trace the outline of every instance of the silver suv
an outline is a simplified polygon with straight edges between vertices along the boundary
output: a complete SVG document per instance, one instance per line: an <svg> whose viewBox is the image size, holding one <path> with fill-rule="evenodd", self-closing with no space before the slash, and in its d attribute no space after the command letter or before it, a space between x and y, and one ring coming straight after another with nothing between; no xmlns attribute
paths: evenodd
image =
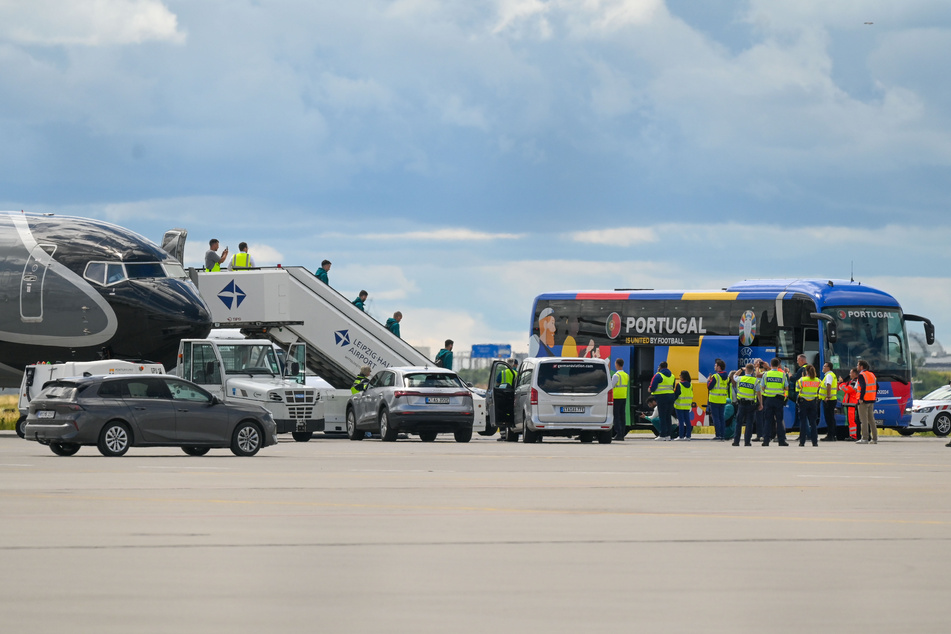
<svg viewBox="0 0 951 634"><path fill-rule="evenodd" d="M506 440L515 442L521 434L525 443L538 442L544 436L578 437L583 442L591 442L596 438L603 444L611 443L613 420L613 395L609 387L609 366L607 361L601 359L546 357L525 359L520 365L514 385L496 384L502 362L495 362L491 370L486 399L486 407L491 426L497 426Z"/></svg>

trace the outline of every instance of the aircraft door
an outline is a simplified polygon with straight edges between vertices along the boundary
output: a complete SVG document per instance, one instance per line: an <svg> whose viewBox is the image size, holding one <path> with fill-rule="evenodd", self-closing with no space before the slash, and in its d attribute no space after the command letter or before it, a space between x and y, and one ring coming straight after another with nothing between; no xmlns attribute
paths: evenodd
<svg viewBox="0 0 951 634"><path fill-rule="evenodd" d="M46 274L52 260L52 256L56 249L56 245L40 244L33 248L22 273L20 285L20 317L23 322L43 322L43 293Z"/></svg>
<svg viewBox="0 0 951 634"><path fill-rule="evenodd" d="M161 248L184 265L183 257L187 233L186 229L177 228L167 231L164 235Z"/></svg>

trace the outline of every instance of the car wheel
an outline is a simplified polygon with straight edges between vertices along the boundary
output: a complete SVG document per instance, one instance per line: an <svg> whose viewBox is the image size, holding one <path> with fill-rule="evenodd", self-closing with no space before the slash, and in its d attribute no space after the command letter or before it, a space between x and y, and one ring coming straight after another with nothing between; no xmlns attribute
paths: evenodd
<svg viewBox="0 0 951 634"><path fill-rule="evenodd" d="M358 441L363 440L365 434L357 429L354 410L348 407L346 417L346 429L347 437L352 441Z"/></svg>
<svg viewBox="0 0 951 634"><path fill-rule="evenodd" d="M101 431L97 445L101 454L108 457L118 457L123 455L128 451L132 441L130 429L123 423L117 422L110 422L105 425Z"/></svg>
<svg viewBox="0 0 951 634"><path fill-rule="evenodd" d="M313 432L292 432L292 436L295 441L300 442L307 442L313 438Z"/></svg>
<svg viewBox="0 0 951 634"><path fill-rule="evenodd" d="M187 446L181 448L187 455L192 456L201 456L205 455L210 451L210 447L203 447Z"/></svg>
<svg viewBox="0 0 951 634"><path fill-rule="evenodd" d="M18 419L15 425L15 429L16 433L20 438L24 438L25 434L23 429L26 419L26 415L21 415Z"/></svg>
<svg viewBox="0 0 951 634"><path fill-rule="evenodd" d="M592 443L594 439L594 432L588 431L584 431L579 434L579 439L581 443Z"/></svg>
<svg viewBox="0 0 951 634"><path fill-rule="evenodd" d="M506 442L517 442L519 438L519 434L511 427L507 427L502 432Z"/></svg>
<svg viewBox="0 0 951 634"><path fill-rule="evenodd" d="M379 423L381 439L386 442L392 442L396 441L398 434L398 430L392 427L389 423L388 411L384 408L380 410L379 419Z"/></svg>
<svg viewBox="0 0 951 634"><path fill-rule="evenodd" d="M79 450L81 446L79 444L65 443L51 442L49 446L53 453L59 456L71 456L76 454Z"/></svg>
<svg viewBox="0 0 951 634"><path fill-rule="evenodd" d="M933 425L933 433L939 437L947 437L951 431L951 416L946 412L942 412L935 417Z"/></svg>
<svg viewBox="0 0 951 634"><path fill-rule="evenodd" d="M494 426L482 431L477 433L481 436L489 437L492 436L499 431L499 428Z"/></svg>
<svg viewBox="0 0 951 634"><path fill-rule="evenodd" d="M233 434L231 445L231 449L234 454L238 456L252 456L256 454L261 447L262 441L261 433L257 425L248 421L246 421L238 424Z"/></svg>
<svg viewBox="0 0 951 634"><path fill-rule="evenodd" d="M437 432L428 431L424 431L419 433L420 440L424 442L434 442L437 436Z"/></svg>
<svg viewBox="0 0 951 634"><path fill-rule="evenodd" d="M603 430L598 432L597 436L599 444L609 444L612 442L613 434L613 430Z"/></svg>
<svg viewBox="0 0 951 634"><path fill-rule="evenodd" d="M466 443L470 441L472 437L472 427L466 427L468 428L458 429L454 431L454 438L457 443Z"/></svg>
<svg viewBox="0 0 951 634"><path fill-rule="evenodd" d="M915 435L915 430L904 427L900 428L895 429L900 435L906 437Z"/></svg>

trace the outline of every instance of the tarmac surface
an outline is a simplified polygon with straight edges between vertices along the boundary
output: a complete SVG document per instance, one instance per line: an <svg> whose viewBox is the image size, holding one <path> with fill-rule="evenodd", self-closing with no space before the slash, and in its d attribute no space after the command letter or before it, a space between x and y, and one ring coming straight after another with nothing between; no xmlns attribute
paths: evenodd
<svg viewBox="0 0 951 634"><path fill-rule="evenodd" d="M73 457L57 457L47 448L0 431L0 569L6 590L0 600L0 632L189 632L548 632L948 632L948 589L951 542L951 450L944 439L880 437L879 444L821 443L819 447L735 447L700 437L690 442L653 442L650 436L630 435L626 442L602 445L555 439L528 446L479 437L460 445L443 435L436 443L316 438L307 444L283 440L252 458L237 458L225 449L190 458L177 449L133 449L123 458L105 458L88 446Z"/></svg>

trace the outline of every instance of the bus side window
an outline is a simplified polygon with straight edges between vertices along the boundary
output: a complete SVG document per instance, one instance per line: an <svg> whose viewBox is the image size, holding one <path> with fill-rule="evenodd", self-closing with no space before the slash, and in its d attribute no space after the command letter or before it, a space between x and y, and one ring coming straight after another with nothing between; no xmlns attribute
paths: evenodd
<svg viewBox="0 0 951 634"><path fill-rule="evenodd" d="M803 340L802 351L806 356L807 362L818 370L820 369L818 365L819 355L819 343L818 338L819 334L817 328L805 328L803 332Z"/></svg>

